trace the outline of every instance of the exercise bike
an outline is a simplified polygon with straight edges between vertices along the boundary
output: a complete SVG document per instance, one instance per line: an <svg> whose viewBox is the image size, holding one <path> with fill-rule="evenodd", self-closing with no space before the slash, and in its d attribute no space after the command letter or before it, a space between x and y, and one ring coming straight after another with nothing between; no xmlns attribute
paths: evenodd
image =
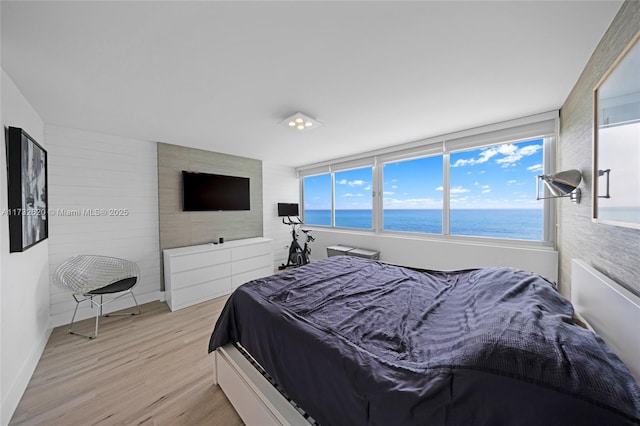
<svg viewBox="0 0 640 426"><path fill-rule="evenodd" d="M289 248L289 252L287 264L283 264L279 266L280 270L290 267L298 267L309 263L310 261L311 248L308 245L315 240L311 233L311 230L300 229L306 236L306 240L303 248L298 241L299 234L296 231L296 226L304 224L303 223L298 216L296 220L292 220L290 216L287 216L287 221L283 218L282 220L283 224L292 226L291 236L292 234L292 242Z"/></svg>

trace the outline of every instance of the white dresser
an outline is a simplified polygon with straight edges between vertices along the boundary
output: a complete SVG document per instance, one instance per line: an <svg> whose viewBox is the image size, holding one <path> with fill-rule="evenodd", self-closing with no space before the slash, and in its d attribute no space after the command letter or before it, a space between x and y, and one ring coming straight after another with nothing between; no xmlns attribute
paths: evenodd
<svg viewBox="0 0 640 426"><path fill-rule="evenodd" d="M230 293L236 288L245 282L273 274L273 254L271 240L267 238L258 237L254 238L226 242L222 244L208 244L168 249L163 250L164 264L165 295L168 306L173 311Z"/></svg>

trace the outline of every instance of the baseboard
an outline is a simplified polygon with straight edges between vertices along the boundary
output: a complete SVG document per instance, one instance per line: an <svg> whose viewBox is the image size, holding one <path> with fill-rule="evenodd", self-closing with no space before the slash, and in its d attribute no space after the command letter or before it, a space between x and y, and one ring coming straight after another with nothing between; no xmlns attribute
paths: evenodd
<svg viewBox="0 0 640 426"><path fill-rule="evenodd" d="M35 348L27 358L18 375L10 387L6 397L2 404L0 411L0 425L8 425L24 393L37 366L53 329L50 323L43 335Z"/></svg>

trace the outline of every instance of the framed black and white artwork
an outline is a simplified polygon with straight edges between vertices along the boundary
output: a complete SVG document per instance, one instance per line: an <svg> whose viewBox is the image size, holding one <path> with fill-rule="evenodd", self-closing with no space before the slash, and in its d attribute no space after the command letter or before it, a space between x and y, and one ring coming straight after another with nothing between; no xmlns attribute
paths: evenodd
<svg viewBox="0 0 640 426"><path fill-rule="evenodd" d="M9 233L10 241L10 252L21 252L48 238L47 165L47 152L31 137L22 128L10 127L6 129L7 143L7 164Z"/></svg>

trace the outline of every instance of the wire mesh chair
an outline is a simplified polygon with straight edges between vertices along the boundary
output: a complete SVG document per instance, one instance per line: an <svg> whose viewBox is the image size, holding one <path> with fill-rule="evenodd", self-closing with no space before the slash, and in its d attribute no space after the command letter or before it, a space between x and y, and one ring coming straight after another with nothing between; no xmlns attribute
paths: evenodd
<svg viewBox="0 0 640 426"><path fill-rule="evenodd" d="M76 302L74 313L68 330L70 334L74 334L93 339L98 336L99 317L103 315L103 306L128 294L132 296L138 311L118 314L107 314L103 316L137 315L142 313L132 290L138 281L140 274L138 265L131 261L113 257L94 255L77 255L63 262L55 271L55 278L57 282L73 291L73 297ZM78 333L72 330L79 303L87 300L91 306L96 308L95 330L93 336ZM123 293L106 301L102 301L104 294ZM99 302L93 298L99 295Z"/></svg>

